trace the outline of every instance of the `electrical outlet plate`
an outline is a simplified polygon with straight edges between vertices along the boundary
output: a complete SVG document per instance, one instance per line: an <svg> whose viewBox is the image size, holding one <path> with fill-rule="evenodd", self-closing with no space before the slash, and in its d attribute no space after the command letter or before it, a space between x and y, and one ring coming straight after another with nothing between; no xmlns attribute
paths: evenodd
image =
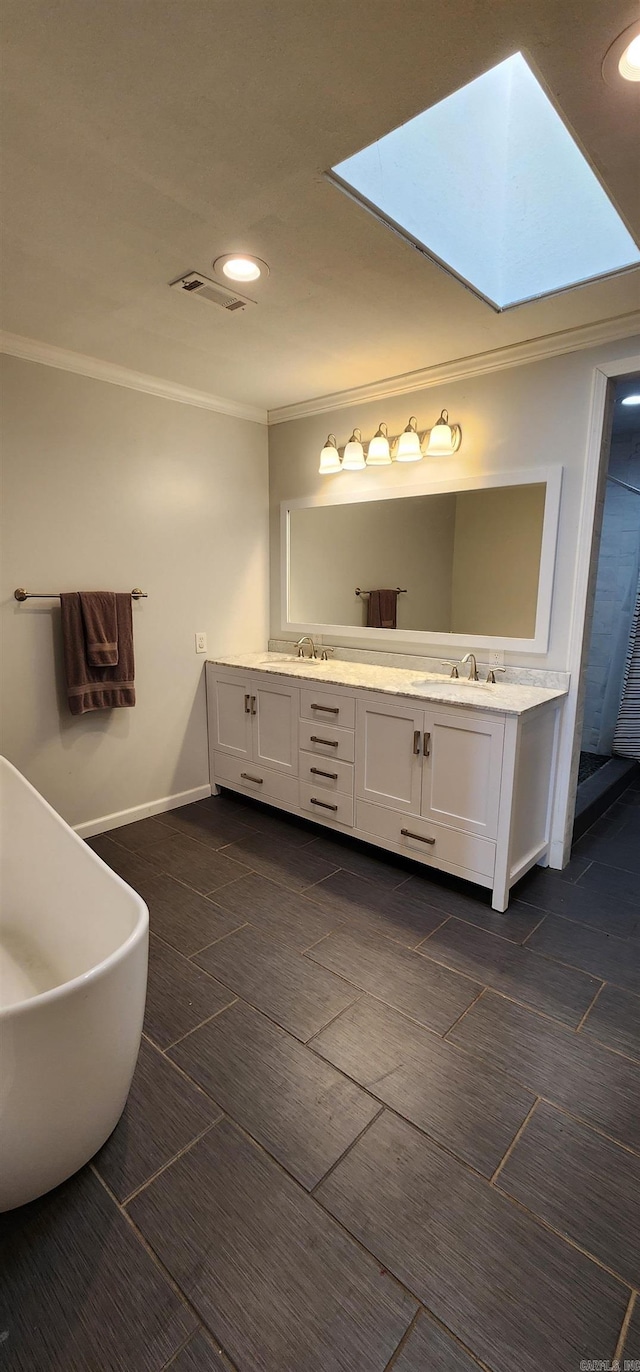
<svg viewBox="0 0 640 1372"><path fill-rule="evenodd" d="M488 663L493 668L504 666L504 649L490 649L488 655Z"/></svg>
<svg viewBox="0 0 640 1372"><path fill-rule="evenodd" d="M195 632L195 649L197 654L201 654L207 652L207 637L205 632Z"/></svg>

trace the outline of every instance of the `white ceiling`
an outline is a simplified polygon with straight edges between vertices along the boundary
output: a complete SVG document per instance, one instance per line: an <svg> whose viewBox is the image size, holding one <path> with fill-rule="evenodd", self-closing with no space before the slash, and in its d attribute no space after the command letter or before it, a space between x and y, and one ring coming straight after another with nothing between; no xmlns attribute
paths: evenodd
<svg viewBox="0 0 640 1372"><path fill-rule="evenodd" d="M523 51L553 95L636 238L640 237L639 88L623 82L614 90L601 80L602 55L616 35L636 18L636 4L614 0L530 0L525 4L477 0L215 0L4 0L4 297L2 325L7 330L233 399L275 407L626 313L640 305L640 271L498 314L331 186L322 172L518 50ZM259 306L231 316L168 288L168 283L191 268L211 274L212 259L233 249L254 253L269 262L272 275L253 289Z"/></svg>

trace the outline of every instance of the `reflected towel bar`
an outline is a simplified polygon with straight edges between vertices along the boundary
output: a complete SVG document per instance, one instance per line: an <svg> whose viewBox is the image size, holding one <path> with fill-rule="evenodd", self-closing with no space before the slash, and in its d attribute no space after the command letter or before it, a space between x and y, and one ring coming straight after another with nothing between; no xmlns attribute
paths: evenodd
<svg viewBox="0 0 640 1372"><path fill-rule="evenodd" d="M14 592L14 598L19 602L23 602L31 598L46 598L50 599L59 598L60 593L32 593L27 591L23 588L17 588ZM130 593L132 598L136 600L143 598L148 598L148 593L143 592L140 588L134 588Z"/></svg>
<svg viewBox="0 0 640 1372"><path fill-rule="evenodd" d="M355 590L355 596L361 596L366 597L370 596L372 592L369 590L362 590L358 586ZM407 593L407 588L400 588L395 588L397 594L402 594Z"/></svg>

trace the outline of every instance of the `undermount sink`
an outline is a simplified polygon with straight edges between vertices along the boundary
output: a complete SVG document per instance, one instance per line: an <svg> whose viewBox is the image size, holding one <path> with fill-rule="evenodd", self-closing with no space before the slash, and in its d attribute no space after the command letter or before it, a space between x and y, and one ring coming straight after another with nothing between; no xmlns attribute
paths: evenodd
<svg viewBox="0 0 640 1372"><path fill-rule="evenodd" d="M279 665L300 664L313 665L317 665L321 663L321 659L318 657L314 659L309 657L302 658L295 654L279 654L274 653L266 656L258 661L257 666L267 666L275 668Z"/></svg>
<svg viewBox="0 0 640 1372"><path fill-rule="evenodd" d="M430 694L439 691L446 693L456 690L468 688L473 691L483 690L493 683L465 678L450 678L435 680L431 677L413 680L412 686L428 690Z"/></svg>

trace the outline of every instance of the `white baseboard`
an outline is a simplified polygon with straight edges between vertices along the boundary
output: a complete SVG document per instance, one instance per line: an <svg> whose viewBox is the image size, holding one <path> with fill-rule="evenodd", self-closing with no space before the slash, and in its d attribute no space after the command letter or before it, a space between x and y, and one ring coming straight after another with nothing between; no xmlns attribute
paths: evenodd
<svg viewBox="0 0 640 1372"><path fill-rule="evenodd" d="M81 838L88 838L112 829L201 800L211 795L211 784L205 784L180 793L165 797L117 812L74 826L75 831Z"/></svg>

